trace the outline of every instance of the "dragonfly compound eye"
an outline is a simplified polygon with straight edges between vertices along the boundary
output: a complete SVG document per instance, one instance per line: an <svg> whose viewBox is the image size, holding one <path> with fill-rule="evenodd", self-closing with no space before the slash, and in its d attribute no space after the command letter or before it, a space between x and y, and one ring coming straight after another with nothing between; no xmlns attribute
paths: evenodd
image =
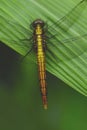
<svg viewBox="0 0 87 130"><path fill-rule="evenodd" d="M40 19L36 19L32 24L33 27L37 27L35 26L40 25L42 28L44 25L44 21L43 21Z"/></svg>

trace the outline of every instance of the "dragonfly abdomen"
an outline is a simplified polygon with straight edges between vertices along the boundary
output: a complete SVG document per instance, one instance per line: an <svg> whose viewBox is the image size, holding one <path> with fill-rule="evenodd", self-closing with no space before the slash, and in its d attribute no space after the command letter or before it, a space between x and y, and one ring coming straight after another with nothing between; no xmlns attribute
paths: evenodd
<svg viewBox="0 0 87 130"><path fill-rule="evenodd" d="M46 82L46 74L45 61L45 54L43 48L43 43L38 42L37 45L38 43L37 56L37 60L38 66L39 76L40 86L42 98L44 108L47 109L47 95Z"/></svg>

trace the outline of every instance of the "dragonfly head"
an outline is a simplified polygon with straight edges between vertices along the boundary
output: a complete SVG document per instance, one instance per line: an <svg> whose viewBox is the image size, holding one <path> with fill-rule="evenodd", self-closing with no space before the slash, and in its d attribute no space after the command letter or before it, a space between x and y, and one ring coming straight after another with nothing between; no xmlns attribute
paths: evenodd
<svg viewBox="0 0 87 130"><path fill-rule="evenodd" d="M38 25L40 25L42 28L44 25L44 21L43 21L40 19L36 19L36 20L32 22L32 27L34 27L34 28Z"/></svg>

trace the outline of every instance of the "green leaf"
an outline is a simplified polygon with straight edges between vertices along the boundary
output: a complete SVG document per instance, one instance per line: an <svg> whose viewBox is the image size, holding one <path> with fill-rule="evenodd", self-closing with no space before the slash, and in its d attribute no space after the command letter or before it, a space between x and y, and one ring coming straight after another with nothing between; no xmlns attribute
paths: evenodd
<svg viewBox="0 0 87 130"><path fill-rule="evenodd" d="M47 22L48 26L48 32L54 34L58 34L53 38L49 39L49 43L47 44L48 48L47 52L46 53L46 67L49 72L53 74L59 78L71 87L79 92L84 95L87 96L87 31L86 33L87 27L87 14L86 16L87 8L87 0L79 1L80 0L75 1L75 0L71 1L67 0L68 1L60 0L46 0L48 1L41 0L43 1L37 0L20 0L22 1L14 0L16 1L10 0L1 0L0 3L0 40L8 46L10 47L22 55L26 54L30 48L28 41L24 43L23 39L29 39L29 38L31 31L29 27L32 21L38 18L42 19L43 21Z"/></svg>

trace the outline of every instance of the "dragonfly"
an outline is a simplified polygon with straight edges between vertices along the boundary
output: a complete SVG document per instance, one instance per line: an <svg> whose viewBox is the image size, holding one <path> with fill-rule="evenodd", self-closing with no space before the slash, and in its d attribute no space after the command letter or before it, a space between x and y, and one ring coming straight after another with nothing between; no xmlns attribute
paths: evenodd
<svg viewBox="0 0 87 130"><path fill-rule="evenodd" d="M65 36L62 35L62 32L67 33L68 29L76 22L83 11L87 4L87 0L83 0L79 2L72 10L59 20L55 22L51 25L48 26L48 25L44 20L40 19L39 18L33 21L30 26L31 32L27 30L25 31L28 31L29 38L23 40L27 40L29 44L30 43L31 47L30 48L23 58L25 57L34 49L35 52L37 57L38 70L40 86L41 93L44 110L48 108L47 93L47 89L46 76L46 51L49 51L54 58L55 61L56 59L56 57L55 57L54 52L51 51L49 47L50 45L54 45L53 42L58 42L62 44L63 43L67 43L69 41L74 41L79 39L80 37L81 36L73 37L69 38L71 39L65 39ZM57 36L61 37L65 40L62 41L57 39ZM82 37L83 37L87 36L87 34L82 35ZM31 45L31 43L32 43L34 44ZM56 46L58 46L57 44Z"/></svg>

